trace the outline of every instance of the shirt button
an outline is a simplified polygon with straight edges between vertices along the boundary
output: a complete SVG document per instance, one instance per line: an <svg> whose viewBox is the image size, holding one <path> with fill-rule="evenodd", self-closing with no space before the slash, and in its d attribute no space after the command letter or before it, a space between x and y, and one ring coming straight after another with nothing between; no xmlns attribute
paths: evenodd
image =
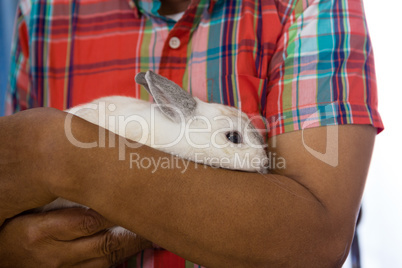
<svg viewBox="0 0 402 268"><path fill-rule="evenodd" d="M169 46L173 49L177 49L180 45L180 39L176 37L172 37L169 41Z"/></svg>

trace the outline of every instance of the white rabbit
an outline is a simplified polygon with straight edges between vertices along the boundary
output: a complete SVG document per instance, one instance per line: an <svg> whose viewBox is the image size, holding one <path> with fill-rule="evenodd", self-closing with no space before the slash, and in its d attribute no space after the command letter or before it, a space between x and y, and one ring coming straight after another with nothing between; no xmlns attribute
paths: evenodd
<svg viewBox="0 0 402 268"><path fill-rule="evenodd" d="M268 161L262 136L258 133L250 122L248 116L237 109L220 104L206 103L192 96L173 82L151 71L144 73L138 73L135 78L136 82L142 85L153 97L155 104L129 97L115 96L101 98L89 103L71 108L67 111L88 121L103 127L126 138L178 156L193 161L224 168L255 172L266 173ZM81 206L60 198L41 208L41 212L64 207ZM112 230L115 234L130 233L121 227L116 227Z"/></svg>

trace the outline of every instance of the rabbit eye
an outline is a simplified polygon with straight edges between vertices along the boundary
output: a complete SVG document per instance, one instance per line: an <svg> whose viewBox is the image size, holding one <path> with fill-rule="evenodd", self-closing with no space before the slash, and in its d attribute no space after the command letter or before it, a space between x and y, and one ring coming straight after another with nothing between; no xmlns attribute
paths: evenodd
<svg viewBox="0 0 402 268"><path fill-rule="evenodd" d="M235 144L239 144L242 143L242 138L240 133L236 131L231 131L233 132L227 132L226 134L226 138L231 142Z"/></svg>

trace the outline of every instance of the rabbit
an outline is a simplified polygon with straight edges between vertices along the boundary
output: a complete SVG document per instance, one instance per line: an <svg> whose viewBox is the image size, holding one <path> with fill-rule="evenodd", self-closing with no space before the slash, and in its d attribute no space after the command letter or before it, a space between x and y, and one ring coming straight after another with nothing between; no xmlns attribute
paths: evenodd
<svg viewBox="0 0 402 268"><path fill-rule="evenodd" d="M92 102L71 108L67 112L80 117L90 122L101 126L126 138L188 160L213 166L223 168L253 172L267 173L267 167L268 161L263 138L254 128L246 114L235 108L215 103L206 103L191 95L172 81L151 71L138 73L135 77L135 81L146 89L154 99L155 104L145 101L129 97L117 96L103 97ZM64 207L82 206L72 202L59 198L51 203L40 208L39 211L47 211ZM120 227L114 227L111 232L118 235L125 234L136 235ZM114 122L110 122L113 117ZM115 123L119 123L117 128Z"/></svg>

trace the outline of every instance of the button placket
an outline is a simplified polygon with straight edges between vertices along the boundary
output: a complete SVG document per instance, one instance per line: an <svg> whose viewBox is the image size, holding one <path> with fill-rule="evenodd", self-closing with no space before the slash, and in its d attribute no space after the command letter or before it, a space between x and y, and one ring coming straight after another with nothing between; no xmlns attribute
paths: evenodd
<svg viewBox="0 0 402 268"><path fill-rule="evenodd" d="M168 35L165 40L160 63L159 74L168 78L180 86L182 86L184 74L186 69L187 47L190 38L191 28L183 26L183 19L182 21L177 22L173 28L169 31Z"/></svg>

